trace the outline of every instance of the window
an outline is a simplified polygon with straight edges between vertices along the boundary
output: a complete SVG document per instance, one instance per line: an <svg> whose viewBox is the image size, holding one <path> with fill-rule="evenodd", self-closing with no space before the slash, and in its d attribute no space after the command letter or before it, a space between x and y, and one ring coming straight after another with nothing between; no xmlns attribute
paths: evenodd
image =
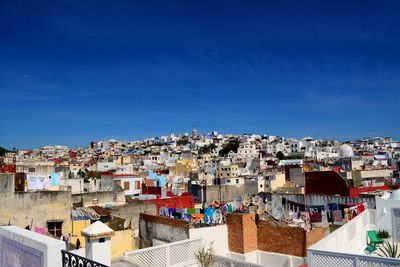
<svg viewBox="0 0 400 267"><path fill-rule="evenodd" d="M130 190L130 183L129 182L125 182L124 185L124 190Z"/></svg>
<svg viewBox="0 0 400 267"><path fill-rule="evenodd" d="M260 184L260 188L264 187L262 186L264 185Z"/></svg>
<svg viewBox="0 0 400 267"><path fill-rule="evenodd" d="M140 189L141 188L140 183L140 181L135 181L135 189ZM158 182L157 181L157 183L158 183Z"/></svg>
<svg viewBox="0 0 400 267"><path fill-rule="evenodd" d="M229 173L227 173L227 176L229 176Z"/></svg>
<svg viewBox="0 0 400 267"><path fill-rule="evenodd" d="M236 179L236 184L239 184L239 179Z"/></svg>
<svg viewBox="0 0 400 267"><path fill-rule="evenodd" d="M48 232L53 235L57 237L61 237L62 233L62 221L48 221L47 224Z"/></svg>
<svg viewBox="0 0 400 267"><path fill-rule="evenodd" d="M230 183L232 181L229 179L225 182Z"/></svg>

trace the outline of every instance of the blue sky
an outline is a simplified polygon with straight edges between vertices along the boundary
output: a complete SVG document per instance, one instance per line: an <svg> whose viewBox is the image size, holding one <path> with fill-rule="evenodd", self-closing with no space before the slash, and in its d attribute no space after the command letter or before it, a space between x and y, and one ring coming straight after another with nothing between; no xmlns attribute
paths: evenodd
<svg viewBox="0 0 400 267"><path fill-rule="evenodd" d="M92 140L115 138L130 140L172 133L189 132L195 123L201 133L217 130L223 133L261 133L295 137L310 136L325 138L352 139L366 136L387 135L400 139L398 118L400 89L400 1L135 1L33 1L1 0L0 5L0 114L2 121L0 132L0 147L32 148L49 144L86 145Z"/></svg>

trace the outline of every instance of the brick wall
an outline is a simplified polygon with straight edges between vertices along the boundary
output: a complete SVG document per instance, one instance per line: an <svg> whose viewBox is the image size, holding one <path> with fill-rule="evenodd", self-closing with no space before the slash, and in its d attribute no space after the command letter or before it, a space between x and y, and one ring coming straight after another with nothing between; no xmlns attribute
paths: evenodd
<svg viewBox="0 0 400 267"><path fill-rule="evenodd" d="M264 251L280 253L284 254L288 254L296 256L305 256L305 232L302 228L285 226L278 226L271 222L262 220L257 225L258 230L257 233L257 241L258 249Z"/></svg>
<svg viewBox="0 0 400 267"><path fill-rule="evenodd" d="M230 251L240 253L245 253L257 250L286 254L302 257L306 257L306 249L310 246L324 237L324 229L320 228L316 228L308 233L301 228L297 227L291 227L281 222L275 222L267 220L260 220L257 225L255 222L255 214L244 214L235 213L231 214L228 214L227 220L228 230L228 242Z"/></svg>
<svg viewBox="0 0 400 267"><path fill-rule="evenodd" d="M233 252L241 253L245 253L257 250L257 226L255 222L255 214L241 214L228 214L227 220L228 230L228 240L229 250Z"/></svg>
<svg viewBox="0 0 400 267"><path fill-rule="evenodd" d="M311 246L315 243L319 241L320 240L325 237L325 229L321 228L314 228L311 232L307 232L306 235L306 246L307 248Z"/></svg>

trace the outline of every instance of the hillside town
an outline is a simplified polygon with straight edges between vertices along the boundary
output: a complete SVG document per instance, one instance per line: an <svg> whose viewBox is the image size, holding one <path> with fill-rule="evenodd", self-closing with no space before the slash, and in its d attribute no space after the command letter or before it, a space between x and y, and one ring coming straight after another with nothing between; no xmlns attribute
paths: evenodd
<svg viewBox="0 0 400 267"><path fill-rule="evenodd" d="M373 137L347 141L316 139L311 137L291 138L270 135L244 134L201 133L194 127L190 133L173 134L134 141L115 140L91 141L87 147L45 146L40 148L3 150L0 162L0 266L220 266L269 266L273 267L322 266L400 266L400 260L382 253L387 245L400 243L400 195L399 184L400 142L388 137ZM212 259L208 264L202 256L209 255Z"/></svg>

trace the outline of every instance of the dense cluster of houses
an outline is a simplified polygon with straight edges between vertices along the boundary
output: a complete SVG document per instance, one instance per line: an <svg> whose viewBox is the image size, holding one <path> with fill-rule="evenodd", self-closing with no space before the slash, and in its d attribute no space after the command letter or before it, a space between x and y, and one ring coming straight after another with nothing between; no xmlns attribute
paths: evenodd
<svg viewBox="0 0 400 267"><path fill-rule="evenodd" d="M70 236L69 243L64 249L78 256L95 260L93 251L88 251L89 233L99 229L107 230L104 236L111 255L102 261L107 265L128 266L127 252L146 247L191 239L203 227L219 227L219 233L227 233L218 240L206 239L225 248L223 257L248 259L235 254L246 254L248 245L243 240L245 233L233 235L231 231L239 231L237 223L254 227L250 221L260 222L252 232L257 238L248 242L254 242L253 250L274 262L272 252L291 256L285 260L295 263L304 262L307 248L337 228L343 226L365 210L376 206L375 198L396 189L400 182L399 173L400 143L388 137L378 137L346 142L331 140L319 140L309 137L300 139L254 134L231 135L214 132L199 135L194 127L191 134L161 136L138 141L127 141L111 140L91 142L89 147L46 146L41 148L8 152L0 158L0 199L4 205L0 209L0 225L14 225L39 234L59 238ZM294 235L298 244L289 250L283 245L271 246L266 243L279 243L280 237L271 235L269 241L261 231L269 232L269 226L285 235ZM93 226L93 222L101 222L104 226ZM270 266L296 266L275 264ZM81 248L76 247L78 239ZM300 229L293 232L292 228Z"/></svg>

